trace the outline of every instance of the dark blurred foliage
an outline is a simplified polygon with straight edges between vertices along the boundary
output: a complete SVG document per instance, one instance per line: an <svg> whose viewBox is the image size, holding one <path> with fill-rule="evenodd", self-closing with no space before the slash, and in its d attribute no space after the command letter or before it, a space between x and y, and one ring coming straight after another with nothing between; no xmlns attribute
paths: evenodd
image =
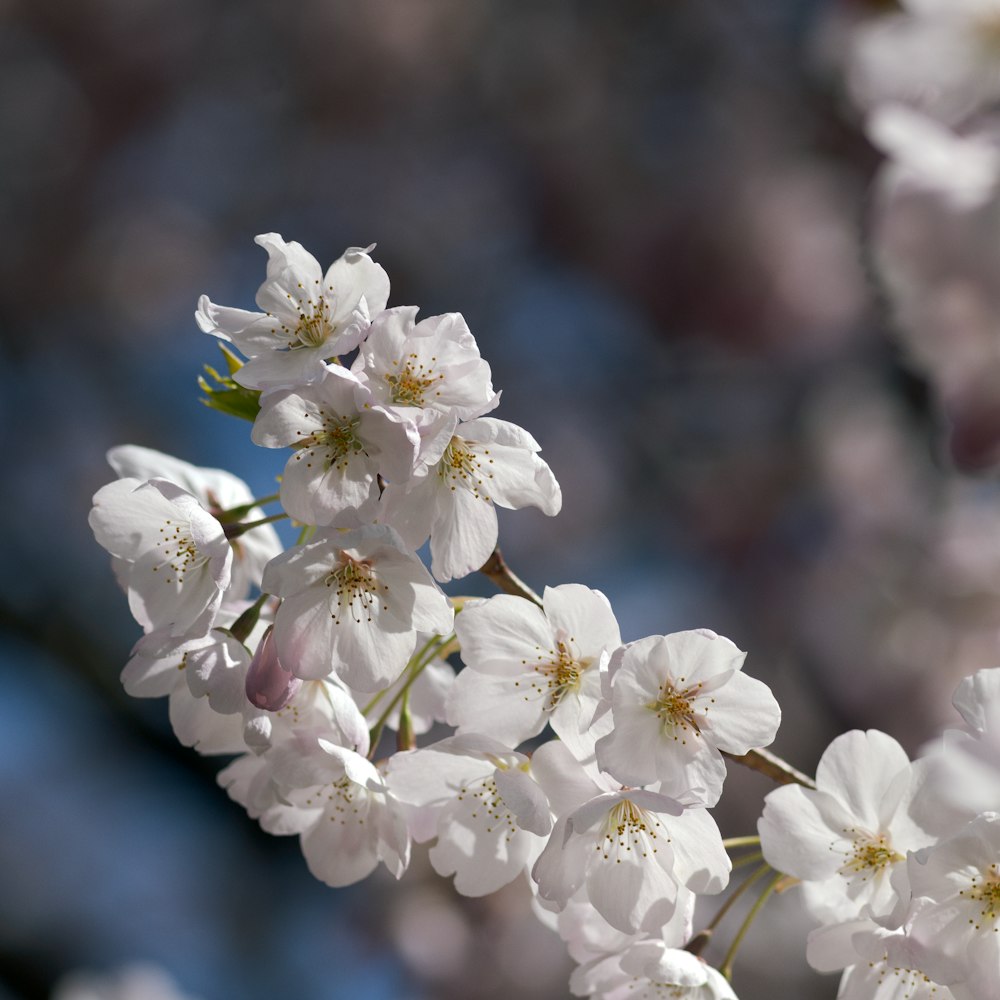
<svg viewBox="0 0 1000 1000"><path fill-rule="evenodd" d="M465 314L504 394L499 414L534 433L564 488L564 512L553 522L530 510L502 517L500 538L510 564L535 586L577 581L606 591L628 637L708 625L750 650L746 669L771 684L786 714L775 749L806 770L840 730L878 726L915 750L950 718L947 700L958 676L995 663L1000 581L995 488L957 480L940 457L940 421L919 378L899 364L862 251L867 186L876 162L841 91L838 65L850 19L885 5L809 0L684 0L611 3L510 0L306 0L290 5L251 0L8 0L0 4L0 327L5 438L0 729L0 997L42 998L64 970L143 958L161 962L189 992L205 997L566 997L563 947L526 913L523 885L486 900L459 901L419 857L400 887L383 875L337 893L310 879L294 842L264 836L212 783L216 764L175 746L162 705L125 699L116 677L138 632L85 521L92 493L112 476L102 456L113 443L134 442L241 474L259 494L270 493L283 458L249 443L248 428L200 406L194 377L218 352L192 323L197 295L249 308L265 262L252 236L275 230L330 263L347 246L376 242L397 303ZM791 893L769 906L771 925L752 931L736 973L740 998L835 995L835 983L805 969L802 920ZM751 833L767 782L736 772L717 815L725 835ZM487 582L468 580L453 590L489 594Z"/></svg>

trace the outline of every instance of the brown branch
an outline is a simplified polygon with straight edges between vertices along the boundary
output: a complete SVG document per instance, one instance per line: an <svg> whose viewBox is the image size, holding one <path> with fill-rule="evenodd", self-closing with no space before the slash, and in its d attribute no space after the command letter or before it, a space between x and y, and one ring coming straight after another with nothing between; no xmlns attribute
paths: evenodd
<svg viewBox="0 0 1000 1000"><path fill-rule="evenodd" d="M723 751L724 757L758 772L779 784L791 784L796 783L811 789L816 789L815 782L810 778L790 765L779 757L764 749L750 751L748 754L740 756Z"/></svg>
<svg viewBox="0 0 1000 1000"><path fill-rule="evenodd" d="M499 547L496 547L491 555L479 571L489 578L498 588L505 593L523 598L529 601L542 608L542 598L511 571L504 560Z"/></svg>

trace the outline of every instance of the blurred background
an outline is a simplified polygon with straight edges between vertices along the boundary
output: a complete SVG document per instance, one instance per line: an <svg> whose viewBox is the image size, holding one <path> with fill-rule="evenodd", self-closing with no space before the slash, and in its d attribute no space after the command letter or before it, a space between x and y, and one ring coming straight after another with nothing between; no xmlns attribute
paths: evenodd
<svg viewBox="0 0 1000 1000"><path fill-rule="evenodd" d="M68 969L153 960L200 998L566 998L569 967L562 944L528 915L525 885L482 900L463 900L432 873L421 850L400 886L383 874L339 892L311 879L294 840L266 837L213 783L219 764L177 746L162 703L126 699L117 677L139 632L85 521L93 492L113 477L103 457L110 446L131 441L243 476L258 495L271 493L284 456L251 445L247 425L202 407L194 378L219 352L192 321L197 295L250 309L266 260L252 236L271 230L301 242L326 266L348 246L372 243L393 284L390 303L464 313L504 395L498 415L529 428L563 486L564 510L554 522L531 510L502 517L501 542L510 565L534 586L580 581L609 595L626 639L705 625L749 650L746 670L770 683L785 713L775 750L808 772L832 737L849 728L881 727L914 752L954 717L948 701L959 677L996 662L1000 606L1000 501L994 481L959 477L945 458L943 423L919 374L902 364L863 246L869 184L877 161L841 84L844 37L853 19L890 5L813 0L565 0L298 0L0 0L0 405L4 415L0 592L0 999L42 999ZM736 961L740 998L834 997L837 983L805 967L803 920L792 892L773 901ZM733 770L717 819L725 836L753 833L767 781ZM489 594L489 583L469 580L459 589Z"/></svg>

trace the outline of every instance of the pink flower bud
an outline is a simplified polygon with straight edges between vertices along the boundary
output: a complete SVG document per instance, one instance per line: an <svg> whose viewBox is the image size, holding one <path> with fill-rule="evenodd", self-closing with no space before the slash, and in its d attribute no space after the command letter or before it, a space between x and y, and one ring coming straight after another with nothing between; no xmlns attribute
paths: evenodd
<svg viewBox="0 0 1000 1000"><path fill-rule="evenodd" d="M249 700L255 707L268 711L277 711L284 707L295 695L301 686L302 681L284 668L278 657L276 648L272 640L273 625L267 629L253 657L246 676L246 693Z"/></svg>

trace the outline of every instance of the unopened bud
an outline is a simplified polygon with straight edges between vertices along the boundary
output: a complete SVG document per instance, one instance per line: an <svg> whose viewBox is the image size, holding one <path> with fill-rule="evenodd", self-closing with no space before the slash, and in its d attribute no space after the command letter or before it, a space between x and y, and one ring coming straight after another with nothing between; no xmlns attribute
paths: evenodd
<svg viewBox="0 0 1000 1000"><path fill-rule="evenodd" d="M284 668L278 657L276 647L272 639L273 625L266 631L253 657L246 676L246 693L249 700L255 707L268 711L277 711L284 707L295 695L301 686L301 680Z"/></svg>

